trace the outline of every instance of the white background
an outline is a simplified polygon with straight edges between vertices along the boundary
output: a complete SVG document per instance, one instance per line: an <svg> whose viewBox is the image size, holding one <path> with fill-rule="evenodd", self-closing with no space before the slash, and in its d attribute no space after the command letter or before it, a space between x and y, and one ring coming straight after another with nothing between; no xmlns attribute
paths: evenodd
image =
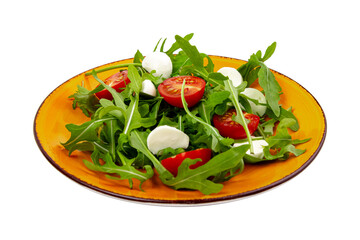
<svg viewBox="0 0 360 240"><path fill-rule="evenodd" d="M44 1L35 0L31 1L2 1L0 5L0 69L2 101L1 108L1 155L0 178L1 189L0 206L0 239L186 239L327 239L360 239L359 226L360 207L359 186L360 157L358 144L359 60L360 55L359 18L357 1L344 0L340 1L225 1L157 1ZM144 53L151 51L160 37L168 37L170 44L175 34L184 35L191 32L195 33L192 43L203 53L246 59L258 49L264 50L275 40L278 44L276 52L266 65L297 81L313 94L325 111L328 125L328 134L321 152L311 165L295 178L267 192L231 202L209 206L185 207L164 207L145 205L111 198L89 190L67 178L52 167L38 149L33 136L33 122L37 109L50 92L63 82L79 73L102 64L131 57L138 48Z"/></svg>

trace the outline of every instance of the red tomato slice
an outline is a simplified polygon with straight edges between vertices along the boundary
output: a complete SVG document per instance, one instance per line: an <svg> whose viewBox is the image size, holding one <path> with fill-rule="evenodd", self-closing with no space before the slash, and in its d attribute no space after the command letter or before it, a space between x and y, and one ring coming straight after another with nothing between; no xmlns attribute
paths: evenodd
<svg viewBox="0 0 360 240"><path fill-rule="evenodd" d="M211 159L211 149L200 148L202 149L200 149L195 150L181 153L175 156L162 160L161 163L163 166L175 176L177 176L178 172L178 168L181 164L186 158L195 159L199 158L203 161L199 161L189 167L190 169L194 169L205 164L206 163Z"/></svg>
<svg viewBox="0 0 360 240"><path fill-rule="evenodd" d="M104 80L104 83L108 85L114 89L119 93L123 91L126 86L126 85L130 83L130 81L128 77L128 71L126 70L124 70L113 75ZM114 99L113 98L111 94L108 90L104 89L103 90L96 93L95 94L99 99L104 98L110 100Z"/></svg>
<svg viewBox="0 0 360 240"><path fill-rule="evenodd" d="M214 115L213 119L213 123L215 127L219 130L220 135L224 136L222 137L227 137L235 139L242 139L247 137L246 134L245 130L242 125L232 120L232 116L237 114L235 109L230 109L223 115ZM259 123L260 119L257 115L251 114L244 112L244 115L246 119L250 120L251 121L247 124L250 134L253 134L257 128Z"/></svg>
<svg viewBox="0 0 360 240"><path fill-rule="evenodd" d="M184 96L189 108L195 105L200 101L203 96L205 89L206 82L202 79L198 77L192 76L177 76L164 80L158 87L159 94L163 97L165 101L171 105L176 107L183 108L183 105L181 99L181 90L184 79L185 81Z"/></svg>

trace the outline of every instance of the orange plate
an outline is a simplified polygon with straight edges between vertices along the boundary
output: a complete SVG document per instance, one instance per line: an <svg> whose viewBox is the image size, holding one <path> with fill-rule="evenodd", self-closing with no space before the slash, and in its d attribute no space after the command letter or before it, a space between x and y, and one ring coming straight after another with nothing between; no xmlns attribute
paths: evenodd
<svg viewBox="0 0 360 240"><path fill-rule="evenodd" d="M65 82L53 91L44 101L37 112L34 123L34 135L39 148L51 164L61 172L73 180L91 189L119 198L143 202L171 204L197 204L215 202L234 199L254 194L274 187L294 177L307 167L314 159L320 150L324 142L326 133L326 121L325 116L320 106L313 96L299 84L287 77L277 72L273 71L284 93L281 97L281 102L286 110L291 105L300 125L300 131L291 134L296 139L312 138L309 142L299 145L298 148L307 149L305 153L298 157L293 157L285 161L278 161L245 166L244 171L224 184L223 188L218 194L204 195L197 191L176 191L162 184L156 176L142 184L144 191L140 191L138 182L134 182L134 188L130 190L128 180L113 180L106 178L105 174L88 170L83 163L83 159L90 159L90 153L76 151L69 157L68 152L59 144L66 141L70 135L64 126L69 123L80 124L88 120L79 109L72 110L72 101L67 97L76 91L78 85L84 84L85 88L92 89L98 84L92 77L87 77L82 73ZM236 67L246 62L241 60L216 56L211 56L217 69L225 66ZM101 66L96 69L123 63L130 63L133 59L126 59ZM119 70L112 70L97 74L103 80Z"/></svg>

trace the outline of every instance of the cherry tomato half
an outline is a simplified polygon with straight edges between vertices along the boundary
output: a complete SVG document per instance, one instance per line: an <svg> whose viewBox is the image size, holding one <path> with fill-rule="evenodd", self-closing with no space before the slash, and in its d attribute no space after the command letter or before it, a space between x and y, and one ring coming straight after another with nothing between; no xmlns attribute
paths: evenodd
<svg viewBox="0 0 360 240"><path fill-rule="evenodd" d="M227 137L235 139L242 139L247 137L246 134L245 130L242 125L232 120L232 116L237 114L235 109L230 109L223 115L214 115L213 119L213 123L215 127L219 130L220 135L224 136L222 137ZM243 112L246 119L247 119L251 121L247 124L250 134L253 134L257 128L260 120L259 116L256 115Z"/></svg>
<svg viewBox="0 0 360 240"><path fill-rule="evenodd" d="M158 87L159 94L163 97L165 101L171 105L176 107L183 108L183 105L181 99L181 90L184 79L185 81L184 96L189 108L192 107L200 101L204 93L205 89L206 82L202 79L198 77L192 76L177 76L164 80Z"/></svg>
<svg viewBox="0 0 360 240"><path fill-rule="evenodd" d="M178 172L178 168L181 164L186 158L195 159L199 158L203 161L199 161L189 167L190 169L194 169L205 164L206 163L211 159L211 149L203 148L195 150L181 153L175 156L162 160L161 163L163 166L175 176L177 176Z"/></svg>
<svg viewBox="0 0 360 240"><path fill-rule="evenodd" d="M130 81L128 77L128 71L126 70L124 70L113 75L104 80L104 83L108 85L114 89L118 92L122 92L126 86L126 85L130 83ZM100 99L103 98L110 100L114 99L113 98L112 95L108 90L104 89L94 94Z"/></svg>

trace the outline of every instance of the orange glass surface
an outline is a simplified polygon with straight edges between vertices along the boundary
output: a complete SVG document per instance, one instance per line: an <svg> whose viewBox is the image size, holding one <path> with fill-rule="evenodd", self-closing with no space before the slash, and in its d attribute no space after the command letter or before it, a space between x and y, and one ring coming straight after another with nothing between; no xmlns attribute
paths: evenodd
<svg viewBox="0 0 360 240"><path fill-rule="evenodd" d="M297 148L308 150L300 157L292 157L288 160L263 163L251 165L247 164L243 172L224 184L223 190L216 194L204 195L198 191L176 191L162 184L160 180L156 175L151 179L143 183L142 187L144 191L139 190L139 183L134 179L134 186L131 190L127 180L113 180L106 178L105 174L87 169L83 163L84 159L90 160L90 153L76 151L70 156L60 143L65 142L71 135L64 126L69 123L80 124L89 119L78 109L72 110L72 100L67 97L72 95L80 84L89 89L93 89L98 84L91 76L87 77L82 73L65 82L57 88L44 100L37 113L34 124L34 134L40 149L51 164L64 174L75 181L87 187L112 196L131 200L158 203L206 203L232 199L246 196L263 191L282 183L295 176L308 166L318 153L324 141L326 133L326 122L324 114L320 106L311 94L299 84L282 74L272 71L282 88L281 103L285 109L292 106L293 112L298 119L300 127L300 131L291 133L294 138L302 139L311 138L309 142L297 146ZM225 66L236 68L245 62L241 60L215 56L211 56L217 70ZM102 80L119 71L117 69L97 74ZM122 63L130 63L133 59L127 59L98 67L97 69ZM254 87L258 87L255 82Z"/></svg>

